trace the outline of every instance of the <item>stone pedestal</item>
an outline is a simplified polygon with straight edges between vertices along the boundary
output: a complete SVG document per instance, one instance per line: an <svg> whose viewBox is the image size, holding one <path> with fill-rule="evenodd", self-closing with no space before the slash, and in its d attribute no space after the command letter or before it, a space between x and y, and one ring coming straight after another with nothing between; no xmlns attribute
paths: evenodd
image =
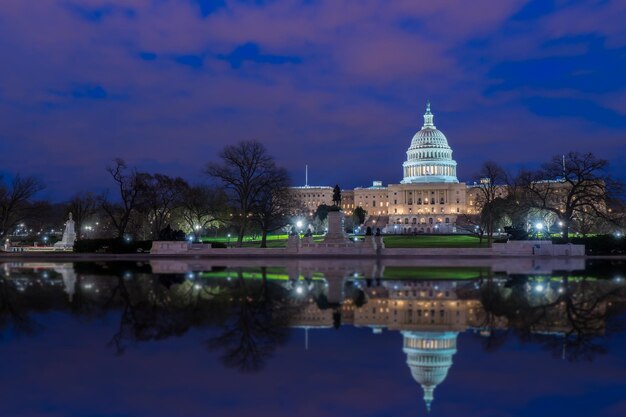
<svg viewBox="0 0 626 417"><path fill-rule="evenodd" d="M342 212L338 211L333 211L328 213L328 231L324 239L323 243L344 243L349 242L349 240L345 233L344 228L344 216Z"/></svg>

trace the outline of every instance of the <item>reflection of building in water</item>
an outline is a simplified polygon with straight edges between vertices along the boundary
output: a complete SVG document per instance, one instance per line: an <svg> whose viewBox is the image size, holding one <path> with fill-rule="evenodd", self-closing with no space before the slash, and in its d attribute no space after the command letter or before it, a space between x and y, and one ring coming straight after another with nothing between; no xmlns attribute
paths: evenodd
<svg viewBox="0 0 626 417"><path fill-rule="evenodd" d="M376 334L385 328L401 332L403 336L403 348L412 376L422 387L427 409L431 408L435 388L444 381L453 363L453 356L456 352L457 334L470 330L488 336L492 329L505 329L511 324L504 315L497 317L486 309L481 302L481 295L489 290L486 283L480 284L474 281L377 281L371 281L369 288L364 280L353 281L354 289L365 293L365 299L358 303L354 297L346 299L339 307L323 309L311 298L304 302L300 311L291 324L297 327L326 328L336 325L336 313L341 312L341 324L359 327L371 327ZM505 285L505 280L494 279L490 284L492 291L512 306L517 302L529 307L528 314L532 314L533 309L539 308L540 318L533 321L531 331L535 334L552 334L563 335L572 330L572 318L568 316L565 302L558 302L559 297L565 292L561 281L529 281L521 285L520 292L514 293L514 289ZM576 284L569 284L570 298L574 303L583 302L583 308L591 307L598 318L590 322L594 332L602 332L604 322L602 318L606 309L606 302L586 305L584 288Z"/></svg>
<svg viewBox="0 0 626 417"><path fill-rule="evenodd" d="M457 292L460 287L467 287L467 283L458 281L381 281L379 285L365 288L362 283L355 285L366 294L367 302L359 307L353 300L348 299L339 307L342 323L359 327L371 327L376 334L384 328L401 331L404 339L403 348L412 376L423 388L424 400L429 411L433 401L433 394L436 387L444 381L452 364L452 358L456 351L456 340L458 333L480 325L481 315L480 302L476 299L459 299ZM303 306L293 323L296 327L315 328L327 328L333 326L333 309L320 309L313 299L309 299Z"/></svg>
<svg viewBox="0 0 626 417"><path fill-rule="evenodd" d="M304 328L307 335L310 329L331 327L343 324L372 328L375 334L386 328L403 334L403 350L413 378L422 386L424 399L428 408L432 405L435 389L445 381L457 349L457 335L469 329L488 335L490 330L510 327L538 334L566 334L573 331L590 335L602 334L612 300L623 305L625 299L622 275L610 280L585 280L549 275L501 277L485 280L442 280L438 281L412 280L357 279L364 276L377 276L354 272L346 273L346 262L343 270L326 268L323 275L294 273L275 279L261 280L259 272L240 269L227 272L218 269L214 278L193 272L154 275L137 270L110 271L105 267L98 273L95 265L88 268L62 264L3 265L0 269L0 278L17 291L3 291L3 297L20 296L20 305L41 308L66 308L71 304L112 308L129 303L148 307L143 318L158 326L169 318L187 328L188 306L214 309L216 305L226 308L229 301L242 302L242 296L259 297L266 301L268 294L290 317L278 324ZM124 289L125 296L119 298L120 288ZM619 289L622 293L606 297Z"/></svg>
<svg viewBox="0 0 626 417"><path fill-rule="evenodd" d="M406 331L402 332L404 339L404 346L403 350L407 356L407 362L414 380L421 385L424 393L424 400L428 411L430 411L434 396L434 389L446 378L448 371L452 365L452 357L456 352L456 340L458 332L426 332Z"/></svg>

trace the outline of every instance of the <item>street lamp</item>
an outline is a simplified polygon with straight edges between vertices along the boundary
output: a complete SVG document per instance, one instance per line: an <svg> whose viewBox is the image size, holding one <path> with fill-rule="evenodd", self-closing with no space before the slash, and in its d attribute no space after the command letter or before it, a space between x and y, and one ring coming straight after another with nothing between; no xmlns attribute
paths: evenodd
<svg viewBox="0 0 626 417"><path fill-rule="evenodd" d="M300 235L302 230L303 224L304 223L300 220L298 220L297 219L296 224L298 235Z"/></svg>
<svg viewBox="0 0 626 417"><path fill-rule="evenodd" d="M230 247L230 241L231 235L229 232L227 235L227 246Z"/></svg>
<svg viewBox="0 0 626 417"><path fill-rule="evenodd" d="M542 231L544 228L544 224L540 222L539 222L535 224L535 237L538 238L542 235Z"/></svg>

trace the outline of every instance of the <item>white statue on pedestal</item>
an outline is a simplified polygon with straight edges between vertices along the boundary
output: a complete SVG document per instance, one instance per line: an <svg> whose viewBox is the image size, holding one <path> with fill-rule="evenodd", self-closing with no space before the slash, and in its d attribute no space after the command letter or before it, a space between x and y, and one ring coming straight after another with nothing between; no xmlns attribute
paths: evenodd
<svg viewBox="0 0 626 417"><path fill-rule="evenodd" d="M72 214L70 211L68 220L65 224L65 228L62 239L60 242L55 243L54 248L72 248L76 239L75 227L75 223L72 218Z"/></svg>

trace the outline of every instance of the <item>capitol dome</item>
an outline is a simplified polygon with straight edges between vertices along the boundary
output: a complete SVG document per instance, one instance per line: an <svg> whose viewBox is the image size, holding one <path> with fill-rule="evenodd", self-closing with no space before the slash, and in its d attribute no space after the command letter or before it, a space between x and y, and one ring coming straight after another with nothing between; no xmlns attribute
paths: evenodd
<svg viewBox="0 0 626 417"><path fill-rule="evenodd" d="M431 183L435 182L458 183L456 172L456 162L452 158L452 151L444 134L436 128L432 121L434 117L430 109L430 102L428 102L426 112L424 115L424 124L420 131L415 134L407 151L407 159L403 164L404 177L401 183Z"/></svg>
<svg viewBox="0 0 626 417"><path fill-rule="evenodd" d="M411 371L412 376L417 383L421 385L427 410L430 411L434 397L434 391L436 387L444 381L452 364L452 357L456 352L456 341L458 332L421 332L407 331L403 332L404 344L403 350L407 357L407 363Z"/></svg>

